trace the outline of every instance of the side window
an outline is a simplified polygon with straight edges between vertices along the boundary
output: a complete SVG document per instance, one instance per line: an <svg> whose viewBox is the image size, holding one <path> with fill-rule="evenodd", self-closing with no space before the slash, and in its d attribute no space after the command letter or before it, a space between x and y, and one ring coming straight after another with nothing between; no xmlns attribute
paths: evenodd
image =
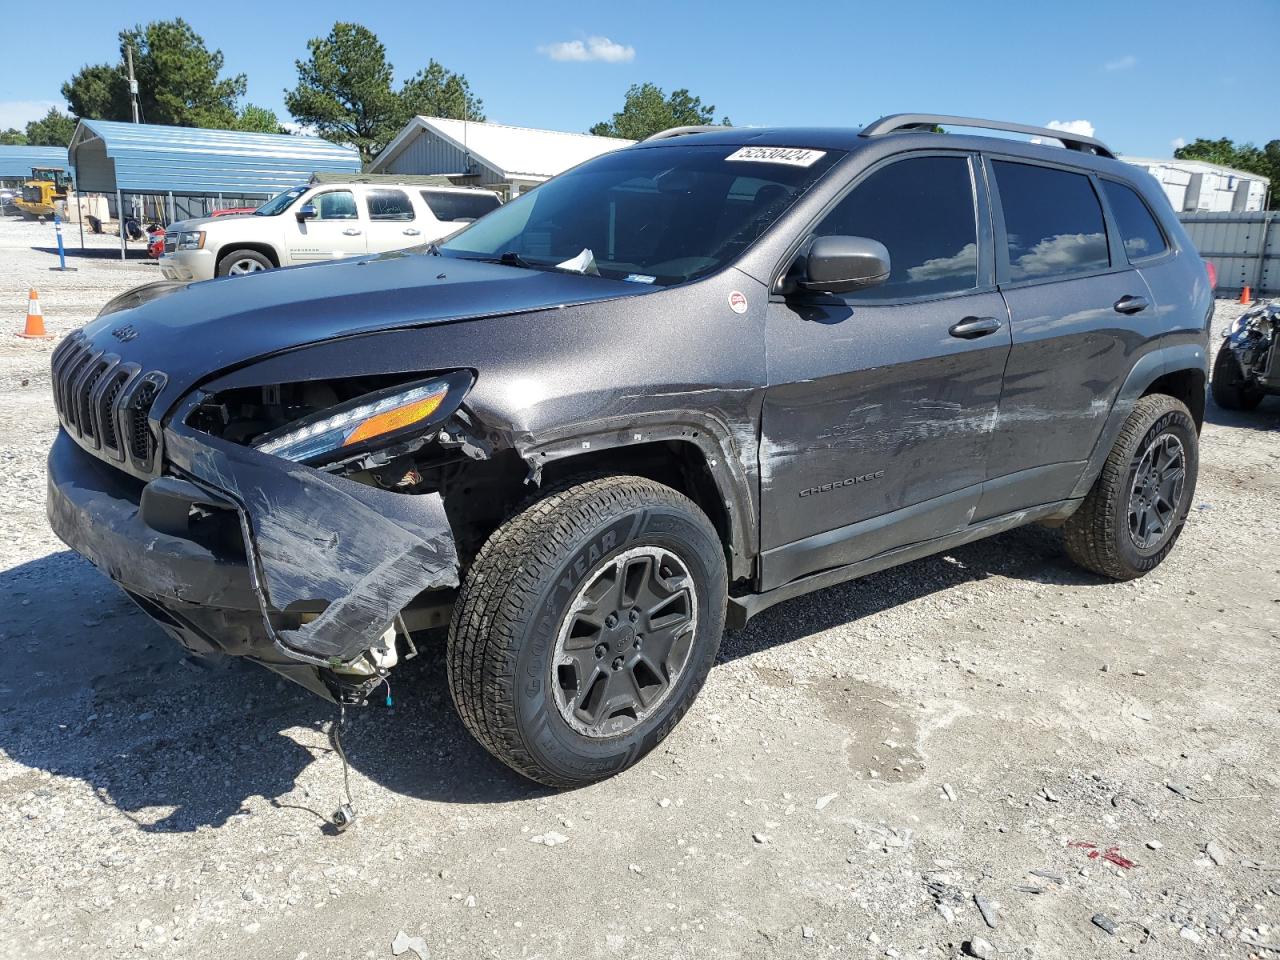
<svg viewBox="0 0 1280 960"><path fill-rule="evenodd" d="M499 206L498 196L488 191L477 191L470 193L422 190L421 196L435 217L442 222L467 222L478 219Z"/></svg>
<svg viewBox="0 0 1280 960"><path fill-rule="evenodd" d="M993 164L1006 230L1010 277L1013 281L1064 276L1107 269L1110 263L1104 220L1100 203L1087 175L1057 169L1014 162L995 160Z"/></svg>
<svg viewBox="0 0 1280 960"><path fill-rule="evenodd" d="M845 297L906 298L971 290L977 286L977 243L975 207L969 161L964 157L929 156L903 159L876 171L845 197L814 231L816 236L846 235L868 237L882 242L890 253L891 273L887 283Z"/></svg>
<svg viewBox="0 0 1280 960"><path fill-rule="evenodd" d="M401 190L377 189L366 192L366 201L369 211L370 221L411 221L416 217L409 197Z"/></svg>
<svg viewBox="0 0 1280 960"><path fill-rule="evenodd" d="M1138 260L1159 255L1167 249L1165 238L1149 208L1135 190L1128 186L1114 181L1102 180L1107 200L1117 224L1129 260Z"/></svg>
<svg viewBox="0 0 1280 960"><path fill-rule="evenodd" d="M330 191L318 195L314 199L318 214L317 219L324 220L353 220L358 218L354 195L349 191Z"/></svg>

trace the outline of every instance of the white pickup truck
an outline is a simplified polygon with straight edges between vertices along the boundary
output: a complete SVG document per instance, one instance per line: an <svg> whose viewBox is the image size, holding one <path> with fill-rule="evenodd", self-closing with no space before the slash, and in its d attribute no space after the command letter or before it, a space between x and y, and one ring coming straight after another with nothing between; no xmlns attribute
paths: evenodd
<svg viewBox="0 0 1280 960"><path fill-rule="evenodd" d="M324 183L292 188L277 195L251 214L187 220L169 225L159 266L166 279L192 281L404 248L440 239L501 205L497 194L480 188L354 183Z"/></svg>

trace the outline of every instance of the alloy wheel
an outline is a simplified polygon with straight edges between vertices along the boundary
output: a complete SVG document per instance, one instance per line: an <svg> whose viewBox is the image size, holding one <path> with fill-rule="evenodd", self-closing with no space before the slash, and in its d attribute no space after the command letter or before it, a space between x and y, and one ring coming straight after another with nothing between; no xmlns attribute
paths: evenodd
<svg viewBox="0 0 1280 960"><path fill-rule="evenodd" d="M697 626L697 595L694 581L683 561L671 551L652 545L625 551L597 566L587 577L571 603L558 634L552 663L554 696L561 716L572 729L586 737L605 738L623 734L653 714L670 694L687 665Z"/></svg>
<svg viewBox="0 0 1280 960"><path fill-rule="evenodd" d="M1134 543L1140 550L1147 551L1159 547L1175 528L1183 494L1186 472L1186 455L1180 440L1171 433L1163 433L1154 439L1136 459L1133 469L1129 500L1128 521L1130 535Z"/></svg>
<svg viewBox="0 0 1280 960"><path fill-rule="evenodd" d="M262 271L266 269L259 261L249 258L242 258L232 263L228 270L228 275L239 275Z"/></svg>

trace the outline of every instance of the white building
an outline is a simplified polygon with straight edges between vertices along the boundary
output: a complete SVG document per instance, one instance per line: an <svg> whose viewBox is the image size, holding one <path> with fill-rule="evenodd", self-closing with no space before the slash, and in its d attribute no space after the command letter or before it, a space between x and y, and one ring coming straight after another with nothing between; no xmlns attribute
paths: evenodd
<svg viewBox="0 0 1280 960"><path fill-rule="evenodd" d="M469 121L416 116L368 166L371 173L447 175L454 183L486 186L512 197L588 159L632 144L630 140Z"/></svg>
<svg viewBox="0 0 1280 960"><path fill-rule="evenodd" d="M1125 162L1144 168L1159 181L1176 212L1250 212L1265 210L1270 180L1260 175L1201 161L1173 159L1168 160L1121 156Z"/></svg>

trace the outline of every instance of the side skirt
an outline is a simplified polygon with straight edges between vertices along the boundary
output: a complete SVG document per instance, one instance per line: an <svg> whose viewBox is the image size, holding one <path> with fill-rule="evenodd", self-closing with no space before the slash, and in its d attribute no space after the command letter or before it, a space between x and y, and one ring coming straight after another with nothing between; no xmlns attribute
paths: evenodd
<svg viewBox="0 0 1280 960"><path fill-rule="evenodd" d="M725 625L731 629L740 629L753 616L776 604L805 594L849 581L1037 521L1067 519L1075 510L1082 500L1070 499L1042 505L987 519L945 536L896 548L864 560L802 577L765 592L729 598Z"/></svg>

